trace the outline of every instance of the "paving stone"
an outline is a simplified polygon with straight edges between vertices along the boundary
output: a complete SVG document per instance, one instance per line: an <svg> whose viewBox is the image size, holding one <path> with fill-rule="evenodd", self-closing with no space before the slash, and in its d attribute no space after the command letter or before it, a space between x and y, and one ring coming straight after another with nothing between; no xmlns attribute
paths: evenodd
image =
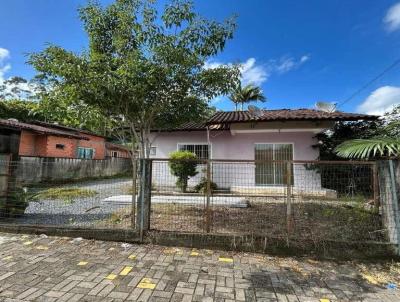
<svg viewBox="0 0 400 302"><path fill-rule="evenodd" d="M392 291L376 286L359 277L359 273L352 263L339 264L327 262L316 265L310 262L288 258L288 263L293 262L296 269L292 269L288 266L283 267L271 261L260 261L260 255L235 253L233 263L223 263L218 260L220 256L233 257L226 252L198 250L199 256L189 256L193 250L182 248L176 249L173 255L164 253L167 248L158 246L134 245L127 251L120 249L120 243L82 240L80 244L76 245L56 237L48 237L48 243L41 242L34 244L51 245L51 251L42 251L38 256L38 251L30 246L24 246L21 240L12 241L8 244L0 245L0 301L53 301L64 302L85 301L121 302L126 301L183 302L215 302L249 301L262 302L281 301L288 302L319 301L324 298L333 301L400 301L400 291ZM148 278L145 283L156 285L151 289L143 289L136 286ZM118 275L126 265L133 269L125 276ZM12 254L15 261L2 261L2 256ZM28 235L26 240L34 242L39 240L38 236ZM89 265L82 267L76 266L79 261L87 261ZM104 278L111 273L117 275L113 281ZM0 234L3 237L11 236L20 237L21 235ZM133 260L128 258L132 253L137 257ZM299 267L302 273L307 272L306 277L299 273Z"/></svg>

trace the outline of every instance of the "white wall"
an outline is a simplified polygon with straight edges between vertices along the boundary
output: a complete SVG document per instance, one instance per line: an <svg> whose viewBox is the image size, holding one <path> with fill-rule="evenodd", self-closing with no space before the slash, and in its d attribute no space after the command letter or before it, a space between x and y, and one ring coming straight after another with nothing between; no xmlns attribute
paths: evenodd
<svg viewBox="0 0 400 302"><path fill-rule="evenodd" d="M238 133L233 135L228 131L211 131L210 137L211 147L211 158L223 160L254 160L255 156L255 143L292 143L294 147L294 160L316 160L319 154L317 149L311 146L316 144L315 133L309 132L255 133ZM251 162L239 163L215 162L213 165L213 179L219 187L228 188L232 186L255 186L255 164ZM184 132L162 132L153 134L153 142L152 146L156 146L156 154L151 158L163 159L167 159L170 153L177 150L178 143L207 143L207 136L205 131L188 131ZM321 186L319 174L312 170L306 170L302 164L296 164L294 170L294 180L295 186L302 187L311 187L320 188ZM159 162L155 161L153 171L153 180L158 185L164 185L173 186L175 183L175 178L169 174L167 162ZM191 185L195 185L204 174L200 171L203 169L199 167L199 175L190 181Z"/></svg>

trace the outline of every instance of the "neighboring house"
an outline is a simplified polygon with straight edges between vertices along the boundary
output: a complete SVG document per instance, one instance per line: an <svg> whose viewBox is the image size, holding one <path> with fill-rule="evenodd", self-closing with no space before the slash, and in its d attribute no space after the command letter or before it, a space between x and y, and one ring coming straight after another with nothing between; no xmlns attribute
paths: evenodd
<svg viewBox="0 0 400 302"><path fill-rule="evenodd" d="M56 124L42 122L26 123L11 119L8 120L0 119L0 131L1 145L10 144L9 134L13 135L13 145L14 152L18 150L18 156L41 157L65 158L100 159L105 159L108 152L112 150L107 150L106 145L105 137L85 130L68 127ZM2 152L6 153L7 148L4 147ZM18 147L14 146L18 143Z"/></svg>
<svg viewBox="0 0 400 302"><path fill-rule="evenodd" d="M323 111L308 109L299 109L293 110L283 109L281 110L263 110L258 116L254 116L247 111L227 112L217 112L208 120L203 123L188 123L178 128L152 132L152 139L151 158L167 159L170 153L177 150L187 150L193 152L201 159L214 159L212 177L219 187L228 188L234 191L242 191L249 188L266 187L281 187L286 184L286 165L277 162L269 163L265 161L293 160L300 161L313 161L319 158L319 149L312 146L317 145L316 134L332 127L336 121L374 120L379 117L369 115L339 112L328 113ZM292 168L293 176L292 183L299 188L307 186L309 188L321 189L320 177L315 170L307 169L306 165L299 164ZM154 161L154 167L153 178L158 185L173 185L175 180L173 176L167 177L163 176L158 170L165 169L160 162ZM196 176L191 181L191 186L197 183L200 176ZM225 160L236 160L239 162L222 162ZM204 169L200 168L201 176Z"/></svg>
<svg viewBox="0 0 400 302"><path fill-rule="evenodd" d="M130 153L129 149L121 145L116 144L108 142L106 142L106 157L111 158L128 158L130 157Z"/></svg>

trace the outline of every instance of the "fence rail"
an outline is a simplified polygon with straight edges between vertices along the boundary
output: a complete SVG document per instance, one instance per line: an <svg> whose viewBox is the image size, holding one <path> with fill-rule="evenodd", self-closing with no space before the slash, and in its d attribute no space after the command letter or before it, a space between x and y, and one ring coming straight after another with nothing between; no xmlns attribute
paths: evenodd
<svg viewBox="0 0 400 302"><path fill-rule="evenodd" d="M327 240L350 243L365 242L396 243L400 237L398 230L398 199L393 197L393 178L398 192L398 174L390 176L385 162L298 161L236 160L206 160L180 161L164 159L141 159L136 161L134 173L131 161L119 162L118 169L125 172L112 175L101 173L106 165L98 161L84 164L93 171L99 171L98 177L80 178L78 174L64 173L79 166L80 173L86 174L84 165L53 162L23 162L25 173L20 172L21 162L0 161L0 172L7 167L11 167L8 176L1 178L0 189L7 188L7 196L0 199L0 223L19 225L45 225L70 228L136 230L144 236L147 231L166 231L178 234L183 233L246 236L252 235L265 237L269 240L283 240L289 244L294 241L306 244L323 245ZM37 177L44 169L49 169L59 176L56 181L51 177ZM132 181L133 174L137 179L136 183Z"/></svg>

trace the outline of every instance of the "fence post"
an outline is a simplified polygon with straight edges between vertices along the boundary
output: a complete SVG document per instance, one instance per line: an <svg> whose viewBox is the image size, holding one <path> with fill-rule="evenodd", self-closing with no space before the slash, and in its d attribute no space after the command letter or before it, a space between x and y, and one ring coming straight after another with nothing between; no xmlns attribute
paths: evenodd
<svg viewBox="0 0 400 302"><path fill-rule="evenodd" d="M372 170L373 176L373 191L374 205L376 209L379 209L379 203L380 205L379 196L379 188L378 177L378 173L377 162L375 161L373 165L373 172Z"/></svg>
<svg viewBox="0 0 400 302"><path fill-rule="evenodd" d="M389 160L390 185L392 198L391 198L393 209L392 207L393 211L394 224L397 242L397 254L400 255L400 219L399 214L400 216L399 209L399 202L397 193L397 189L396 176L395 174L393 160Z"/></svg>
<svg viewBox="0 0 400 302"><path fill-rule="evenodd" d="M211 176L210 165L210 161L208 158L206 161L206 181L207 179L206 188L206 231L208 234L211 230L211 214L210 207L211 187Z"/></svg>
<svg viewBox="0 0 400 302"><path fill-rule="evenodd" d="M293 227L293 220L292 205L291 201L292 195L292 162L287 160L286 165L286 174L287 178L286 180L287 184L286 193L286 207L287 231L288 235L292 233Z"/></svg>
<svg viewBox="0 0 400 302"><path fill-rule="evenodd" d="M140 234L141 240L143 240L143 236L144 232L150 230L150 213L151 195L152 161L151 159L140 159L140 170L141 174L140 181L140 190L137 211L137 215L138 219L137 220L138 227Z"/></svg>
<svg viewBox="0 0 400 302"><path fill-rule="evenodd" d="M133 158L132 158L131 162L132 168L132 191L131 210L131 226L134 230L136 227L136 211L137 193L137 182L138 184L137 175L137 159Z"/></svg>

